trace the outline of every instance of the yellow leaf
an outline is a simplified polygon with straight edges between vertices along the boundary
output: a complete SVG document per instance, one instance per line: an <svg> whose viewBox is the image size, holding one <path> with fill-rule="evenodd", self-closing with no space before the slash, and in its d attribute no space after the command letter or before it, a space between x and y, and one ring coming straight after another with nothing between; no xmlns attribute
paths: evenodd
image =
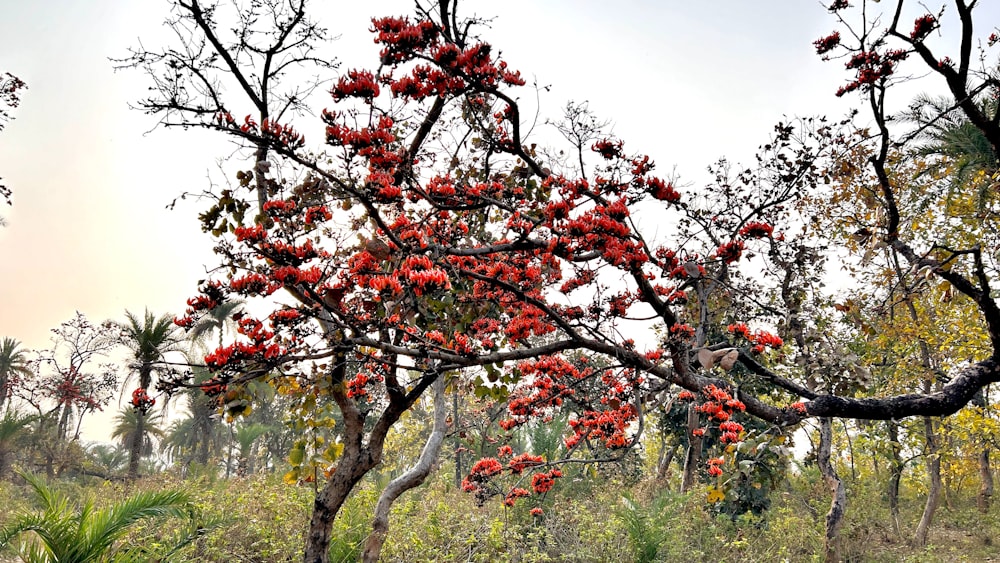
<svg viewBox="0 0 1000 563"><path fill-rule="evenodd" d="M725 499L725 493L721 490L714 486L710 486L707 493L706 502L713 504L717 502L721 501Z"/></svg>

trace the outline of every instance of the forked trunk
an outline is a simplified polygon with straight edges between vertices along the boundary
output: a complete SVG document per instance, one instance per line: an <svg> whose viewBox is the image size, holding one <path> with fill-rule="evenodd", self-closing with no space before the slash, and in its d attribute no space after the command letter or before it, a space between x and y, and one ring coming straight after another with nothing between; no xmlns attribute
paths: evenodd
<svg viewBox="0 0 1000 563"><path fill-rule="evenodd" d="M304 558L304 563L329 563L329 548L334 520L353 488L372 467L365 448L355 453L345 454L340 460L334 473L316 497L307 537Z"/></svg>
<svg viewBox="0 0 1000 563"><path fill-rule="evenodd" d="M817 464L823 477L829 487L832 496L830 509L826 516L825 547L827 562L835 562L840 561L840 542L838 537L846 509L846 487L837 475L831 463L832 437L832 419L824 416L820 421L820 437L817 455Z"/></svg>
<svg viewBox="0 0 1000 563"><path fill-rule="evenodd" d="M446 421L445 386L444 377L440 375L433 388L434 415L432 431L416 463L410 469L390 482L380 495L375 510L371 533L366 541L362 559L366 563L374 563L378 561L389 529L389 515L392 504L405 492L422 484L431 472L440 452L447 426Z"/></svg>

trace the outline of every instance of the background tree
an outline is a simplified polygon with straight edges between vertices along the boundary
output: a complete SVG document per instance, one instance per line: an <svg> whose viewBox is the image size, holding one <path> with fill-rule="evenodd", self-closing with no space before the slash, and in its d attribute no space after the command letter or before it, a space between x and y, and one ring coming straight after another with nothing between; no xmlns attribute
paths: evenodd
<svg viewBox="0 0 1000 563"><path fill-rule="evenodd" d="M114 330L108 325L95 325L78 311L74 318L53 329L52 348L38 351L31 364L30 374L20 378L10 386L12 396L31 407L38 416L32 436L33 450L40 456L47 475L52 475L82 461L83 450L76 443L84 415L103 408L114 396L118 388L117 366L112 363L97 363L111 352L116 343Z"/></svg>
<svg viewBox="0 0 1000 563"><path fill-rule="evenodd" d="M141 459L151 456L156 450L156 442L163 440L165 433L161 426L162 417L161 413L151 410L141 415L134 407L124 407L116 416L114 420L115 425L110 436L119 441L121 448L129 453L129 467L131 467L132 452L138 450ZM140 415L142 419L140 428Z"/></svg>
<svg viewBox="0 0 1000 563"><path fill-rule="evenodd" d="M141 319L126 310L126 322L119 325L121 331L120 342L131 350L129 370L138 376L138 386L132 393L131 405L136 414L135 419L134 431L137 438L129 440L130 456L128 475L130 479L135 479L138 475L139 464L146 441L147 425L147 416L156 400L150 396L154 374L172 374L174 370L166 364L165 355L172 351L179 350L180 341L171 317L167 315L156 317L147 310Z"/></svg>
<svg viewBox="0 0 1000 563"><path fill-rule="evenodd" d="M30 424L36 420L36 416L19 413L8 407L0 421L0 478L5 478L17 453L29 440Z"/></svg>
<svg viewBox="0 0 1000 563"><path fill-rule="evenodd" d="M11 387L16 384L18 378L30 375L28 354L25 350L19 349L20 344L16 339L5 337L0 344L0 409L11 393Z"/></svg>

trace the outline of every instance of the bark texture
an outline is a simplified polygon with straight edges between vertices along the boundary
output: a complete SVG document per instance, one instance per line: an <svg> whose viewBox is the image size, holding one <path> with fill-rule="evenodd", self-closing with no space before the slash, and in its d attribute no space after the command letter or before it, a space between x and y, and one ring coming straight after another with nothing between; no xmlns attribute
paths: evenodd
<svg viewBox="0 0 1000 563"><path fill-rule="evenodd" d="M820 418L820 437L817 455L817 463L821 473L829 488L832 496L830 508L826 516L825 523L826 527L825 536L825 543L826 561L831 563L840 561L840 542L838 537L846 509L846 488L833 467L831 461L832 439L832 419L828 417Z"/></svg>
<svg viewBox="0 0 1000 563"><path fill-rule="evenodd" d="M925 455L929 481L928 495L923 513L916 530L913 541L915 545L922 546L926 544L930 526L940 502L940 495L942 486L940 456L933 421L930 417L924 417L923 421L926 443Z"/></svg>
<svg viewBox="0 0 1000 563"><path fill-rule="evenodd" d="M702 452L703 441L702 437L694 434L694 430L699 428L700 416L694 404L688 406L687 430L689 441L689 445L686 452L681 490L686 493L692 488L697 481L697 471Z"/></svg>
<svg viewBox="0 0 1000 563"><path fill-rule="evenodd" d="M446 414L444 377L440 376L433 386L434 416L432 430L416 463L404 473L390 482L381 494L376 505L371 534L366 541L362 559L366 563L378 562L389 528L389 517L391 506L403 493L420 485L431 472L440 452L446 431Z"/></svg>

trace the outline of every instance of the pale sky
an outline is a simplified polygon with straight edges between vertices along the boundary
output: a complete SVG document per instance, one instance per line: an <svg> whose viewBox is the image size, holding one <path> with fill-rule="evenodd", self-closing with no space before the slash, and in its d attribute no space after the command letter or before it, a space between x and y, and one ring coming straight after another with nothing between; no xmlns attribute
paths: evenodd
<svg viewBox="0 0 1000 563"><path fill-rule="evenodd" d="M153 128L155 120L127 106L144 94L147 79L138 71L114 73L108 57L123 57L138 41L153 49L167 40L162 22L170 4L164 0L0 0L0 72L9 71L29 83L13 121L0 134L0 176L14 191L14 207L0 209L9 226L0 229L0 337L15 337L31 349L48 346L48 331L80 310L94 321L122 318L124 310L180 313L212 260L211 241L200 233L196 218L201 206L187 203L170 212L164 207L183 191L201 191L210 179L222 180L216 161L232 152L232 147L216 135ZM484 35L523 76L553 87L540 101L546 116L556 117L567 100L587 101L599 117L610 120L628 149L650 154L663 172L675 167L683 179L698 183L706 166L722 156L747 162L782 116L826 114L838 119L849 105L832 94L847 77L840 62L824 63L814 53L812 41L833 31L836 22L818 3L808 0L661 0L511 0L504 2L465 0L459 12L497 17ZM340 39L329 48L344 64L340 70L374 63L377 50L367 30L372 16L410 14L411 1L313 2L314 15ZM296 122L310 144L323 137L318 118ZM984 2L978 22L1000 21L1000 3ZM313 102L319 108L329 105L321 92Z"/></svg>

